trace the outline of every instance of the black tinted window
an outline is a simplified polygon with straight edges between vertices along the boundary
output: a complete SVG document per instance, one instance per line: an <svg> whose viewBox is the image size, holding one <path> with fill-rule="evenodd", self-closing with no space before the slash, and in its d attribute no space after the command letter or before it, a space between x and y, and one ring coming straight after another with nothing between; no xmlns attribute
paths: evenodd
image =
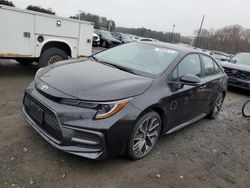
<svg viewBox="0 0 250 188"><path fill-rule="evenodd" d="M220 70L218 66L214 61L213 59L207 56L202 55L202 58L204 66L204 75L207 76L214 75L220 72Z"/></svg>

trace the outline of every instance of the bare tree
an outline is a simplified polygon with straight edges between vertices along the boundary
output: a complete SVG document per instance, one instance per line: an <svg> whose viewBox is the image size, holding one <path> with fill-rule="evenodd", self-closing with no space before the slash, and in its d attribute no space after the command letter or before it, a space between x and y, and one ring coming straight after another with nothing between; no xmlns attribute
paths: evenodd
<svg viewBox="0 0 250 188"><path fill-rule="evenodd" d="M242 27L239 25L231 25L233 26L229 26L213 31L215 30L209 30L211 31L204 29L202 30L198 48L202 48L212 50L222 51L233 54L240 52L250 52L250 29L246 29Z"/></svg>

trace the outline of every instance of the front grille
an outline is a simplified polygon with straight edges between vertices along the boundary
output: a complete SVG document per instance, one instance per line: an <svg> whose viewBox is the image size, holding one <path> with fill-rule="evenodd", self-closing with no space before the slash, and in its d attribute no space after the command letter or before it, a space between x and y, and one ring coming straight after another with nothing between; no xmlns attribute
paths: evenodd
<svg viewBox="0 0 250 188"><path fill-rule="evenodd" d="M250 73L248 72L243 71L234 69L226 68L224 66L224 70L227 75L231 77L238 78L244 80L250 80Z"/></svg>
<svg viewBox="0 0 250 188"><path fill-rule="evenodd" d="M49 135L56 139L57 141L62 142L63 137L60 126L55 114L48 108L41 103L33 97L30 95L26 93L24 99L24 106L27 113L32 119L32 120L36 122L36 123L39 127L40 128ZM33 112L35 110L31 108L34 104L38 107L39 111L41 109L41 118L39 118L37 114Z"/></svg>

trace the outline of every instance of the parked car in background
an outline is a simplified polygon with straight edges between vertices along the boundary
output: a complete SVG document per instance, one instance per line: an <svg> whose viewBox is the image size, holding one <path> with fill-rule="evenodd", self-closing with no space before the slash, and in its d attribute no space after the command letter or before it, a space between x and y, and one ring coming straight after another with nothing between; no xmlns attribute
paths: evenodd
<svg viewBox="0 0 250 188"><path fill-rule="evenodd" d="M156 42L160 41L155 39L149 38L142 38L138 39L138 41L147 42Z"/></svg>
<svg viewBox="0 0 250 188"><path fill-rule="evenodd" d="M233 86L245 89L250 90L250 53L238 53L229 60L229 62L220 62L221 65L228 76L228 84L231 86Z"/></svg>
<svg viewBox="0 0 250 188"><path fill-rule="evenodd" d="M95 32L100 38L100 45L105 48L108 48L116 46L121 44L121 41L118 40L113 37L109 31L99 30L95 30Z"/></svg>
<svg viewBox="0 0 250 188"><path fill-rule="evenodd" d="M141 37L134 35L129 34L129 37L134 41L138 41Z"/></svg>
<svg viewBox="0 0 250 188"><path fill-rule="evenodd" d="M99 46L100 44L100 38L97 34L93 33L93 37L92 41L93 39L92 45L95 46Z"/></svg>
<svg viewBox="0 0 250 188"><path fill-rule="evenodd" d="M33 81L25 91L22 112L25 119L40 135L55 147L66 152L93 159L101 159L126 154L133 160L140 159L150 153L161 135L169 134L195 122L206 116L210 118L216 118L220 112L226 92L226 75L221 67L209 56L191 48L159 42L159 43L133 42L118 46L91 56L87 59L66 61L38 70Z"/></svg>
<svg viewBox="0 0 250 188"><path fill-rule="evenodd" d="M115 32L111 32L112 36L123 43L123 44L126 43L134 41L129 37L129 35L123 33Z"/></svg>
<svg viewBox="0 0 250 188"><path fill-rule="evenodd" d="M211 51L210 54L212 57L218 61L228 61L230 59L230 55L226 53L218 51Z"/></svg>

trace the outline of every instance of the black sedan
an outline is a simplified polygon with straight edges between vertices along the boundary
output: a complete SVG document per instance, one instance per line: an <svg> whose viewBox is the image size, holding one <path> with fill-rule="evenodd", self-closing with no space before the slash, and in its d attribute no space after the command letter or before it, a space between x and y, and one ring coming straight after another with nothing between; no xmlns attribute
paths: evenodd
<svg viewBox="0 0 250 188"><path fill-rule="evenodd" d="M221 67L209 56L190 48L162 43L131 42L99 53L83 60L73 60L51 65L38 70L34 80L27 88L24 96L22 112L24 119L45 139L55 147L69 153L93 159L101 159L126 154L132 159L140 159L147 155L153 148L161 135L166 135L193 123L204 117L216 118L222 106L226 91L227 78Z"/></svg>
<svg viewBox="0 0 250 188"><path fill-rule="evenodd" d="M250 90L250 53L241 53L237 54L228 61L230 62L222 62L220 63L224 70L227 74L229 78L228 81L228 85L231 86L242 88L248 90Z"/></svg>
<svg viewBox="0 0 250 188"><path fill-rule="evenodd" d="M109 31L99 30L95 30L95 32L98 36L99 34L100 40L100 45L105 48L109 48L122 44L122 42L113 37Z"/></svg>

